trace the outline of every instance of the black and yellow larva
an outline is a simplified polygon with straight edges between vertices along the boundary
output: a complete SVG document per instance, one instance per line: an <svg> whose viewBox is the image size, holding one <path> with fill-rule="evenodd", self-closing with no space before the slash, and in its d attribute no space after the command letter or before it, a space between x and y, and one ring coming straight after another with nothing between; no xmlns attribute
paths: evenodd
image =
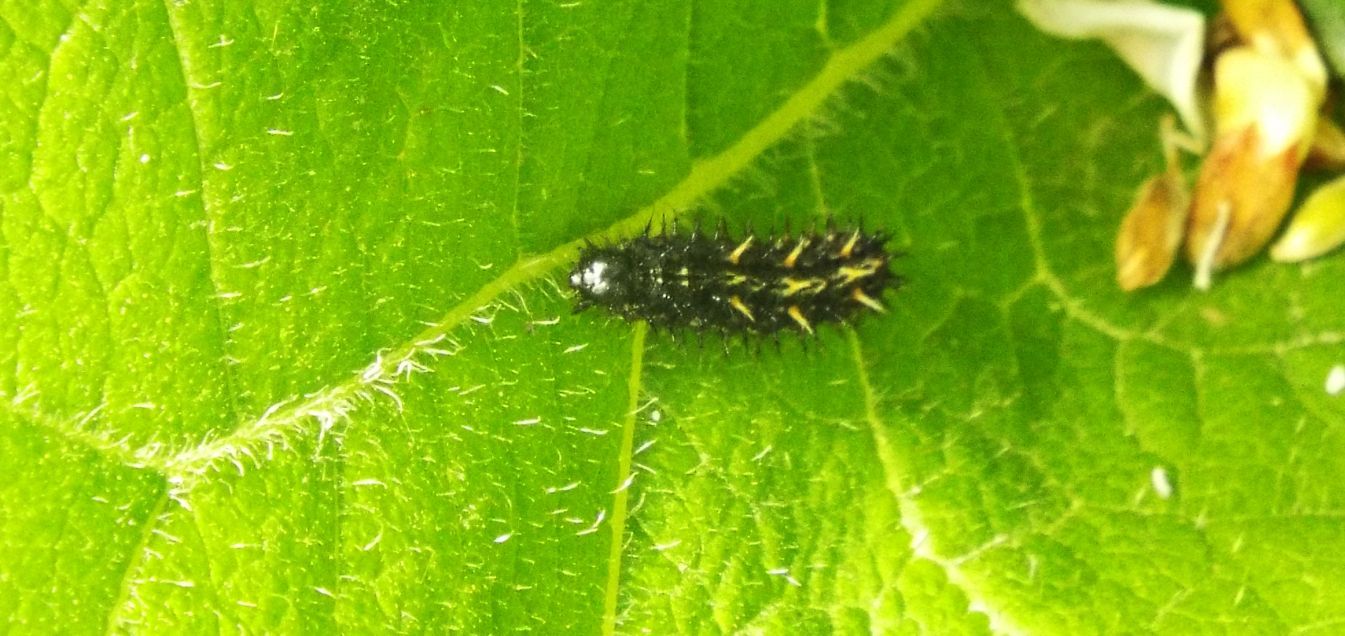
<svg viewBox="0 0 1345 636"><path fill-rule="evenodd" d="M612 245L589 245L582 250L568 280L577 295L576 312L595 305L629 321L646 320L653 329L718 331L727 335L746 334L774 335L787 329L811 335L818 324L848 324L866 312L885 312L881 299L888 290L898 288L903 280L891 271L885 235L857 229L830 229L791 235L747 235L741 239L732 238L724 231L653 234L649 233Z"/></svg>

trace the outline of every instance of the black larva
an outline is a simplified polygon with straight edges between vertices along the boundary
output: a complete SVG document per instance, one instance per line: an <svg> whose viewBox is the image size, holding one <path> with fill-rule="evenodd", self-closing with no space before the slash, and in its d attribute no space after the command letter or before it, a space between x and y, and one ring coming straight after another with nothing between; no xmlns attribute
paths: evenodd
<svg viewBox="0 0 1345 636"><path fill-rule="evenodd" d="M786 329L812 334L817 324L848 323L866 311L885 311L880 299L889 288L896 289L902 280L890 271L891 256L885 248L885 235L854 230L831 230L792 236L760 236L751 234L738 241L721 232L645 235L611 245L591 245L583 249L568 281L577 294L576 312L597 305L627 320L645 320L655 329L717 330L727 334L775 334Z"/></svg>

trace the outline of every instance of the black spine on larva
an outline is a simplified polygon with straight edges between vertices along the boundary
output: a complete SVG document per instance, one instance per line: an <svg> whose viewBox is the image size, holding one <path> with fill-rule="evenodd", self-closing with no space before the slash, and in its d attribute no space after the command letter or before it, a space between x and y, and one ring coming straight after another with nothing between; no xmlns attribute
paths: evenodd
<svg viewBox="0 0 1345 636"><path fill-rule="evenodd" d="M811 332L817 324L849 322L864 312L880 310L883 294L901 282L890 270L890 258L882 234L833 230L790 237L750 237L740 240L699 233L642 236L618 244L585 247L569 279L578 296L577 310L596 304L628 320L645 320L654 328L709 330L736 333L772 334L784 330Z"/></svg>

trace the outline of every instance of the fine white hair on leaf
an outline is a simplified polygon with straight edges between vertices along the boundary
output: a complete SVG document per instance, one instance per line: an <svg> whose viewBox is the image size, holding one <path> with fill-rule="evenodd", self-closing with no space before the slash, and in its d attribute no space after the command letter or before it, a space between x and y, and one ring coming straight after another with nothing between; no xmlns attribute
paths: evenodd
<svg viewBox="0 0 1345 636"><path fill-rule="evenodd" d="M371 550L378 545L381 541L383 537L383 533L380 529L376 536L362 546L360 550L367 552Z"/></svg>
<svg viewBox="0 0 1345 636"><path fill-rule="evenodd" d="M396 368L396 375L400 377L404 380L409 380L412 373L426 372L429 368L409 357L399 362Z"/></svg>
<svg viewBox="0 0 1345 636"><path fill-rule="evenodd" d="M383 350L376 352L374 361L368 365L362 373L361 380L366 383L372 382L382 376L384 372Z"/></svg>
<svg viewBox="0 0 1345 636"><path fill-rule="evenodd" d="M794 577L790 573L789 568L774 568L766 570L768 575L777 576L783 577L790 585L797 587L801 587L801 583Z"/></svg>
<svg viewBox="0 0 1345 636"><path fill-rule="evenodd" d="M626 478L618 487L609 494L618 494L628 489L634 482L636 474L632 472Z"/></svg>
<svg viewBox="0 0 1345 636"><path fill-rule="evenodd" d="M574 481L558 487L548 487L544 490L547 494L551 494L573 490L579 486L581 482L577 481Z"/></svg>
<svg viewBox="0 0 1345 636"><path fill-rule="evenodd" d="M591 525L584 529L577 532L576 536L583 536L597 532L605 518L606 514L606 510L604 509L599 510L595 519Z"/></svg>
<svg viewBox="0 0 1345 636"><path fill-rule="evenodd" d="M385 383L374 384L375 390L386 395L393 400L399 413L404 411L404 405L402 400L398 394Z"/></svg>
<svg viewBox="0 0 1345 636"><path fill-rule="evenodd" d="M441 332L429 337L415 342L415 347L424 348L437 344L447 338L447 332Z"/></svg>

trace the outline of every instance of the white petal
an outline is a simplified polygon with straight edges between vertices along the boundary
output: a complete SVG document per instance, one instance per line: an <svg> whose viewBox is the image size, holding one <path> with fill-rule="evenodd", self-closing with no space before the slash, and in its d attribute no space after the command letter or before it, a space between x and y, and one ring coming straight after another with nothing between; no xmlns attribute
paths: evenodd
<svg viewBox="0 0 1345 636"><path fill-rule="evenodd" d="M1200 104L1197 77L1204 54L1205 17L1191 8L1171 6L1143 0L1018 0L1017 9L1042 31L1061 37L1076 39L1101 39L1111 47L1147 84L1170 102L1192 135L1204 145L1207 128Z"/></svg>

